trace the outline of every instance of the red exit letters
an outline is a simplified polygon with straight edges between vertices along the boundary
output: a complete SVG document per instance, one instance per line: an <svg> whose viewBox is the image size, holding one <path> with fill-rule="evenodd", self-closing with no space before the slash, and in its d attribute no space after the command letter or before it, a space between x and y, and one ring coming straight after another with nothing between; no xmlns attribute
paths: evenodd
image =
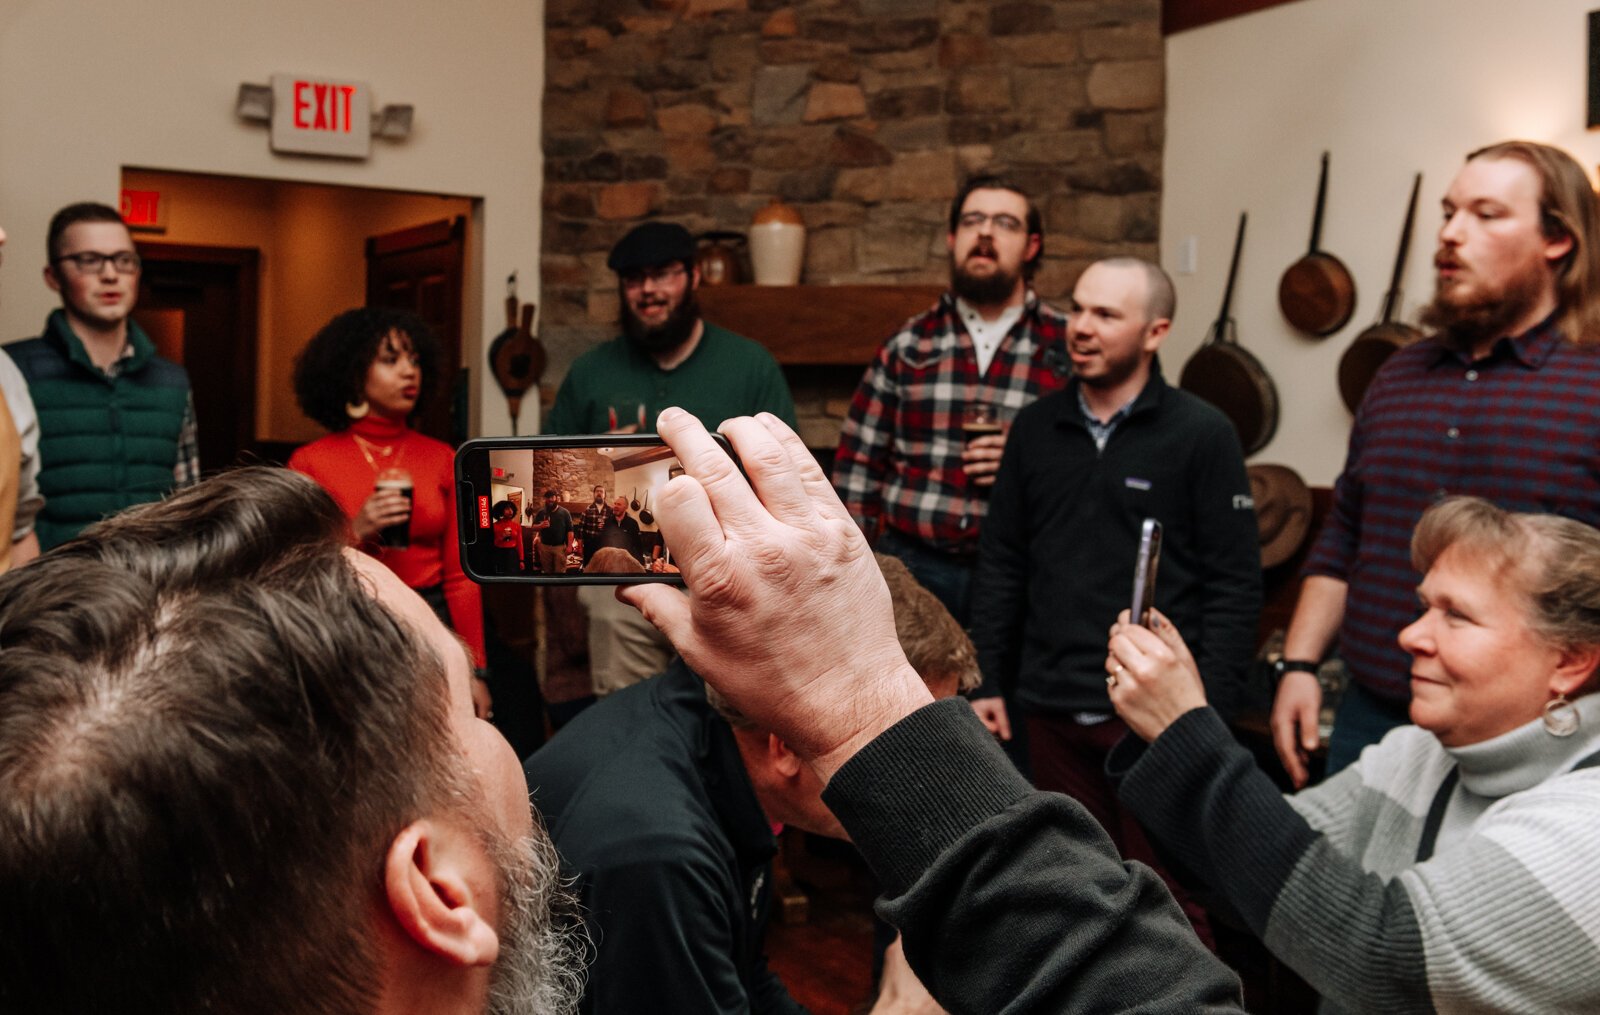
<svg viewBox="0 0 1600 1015"><path fill-rule="evenodd" d="M296 80L293 84L293 124L296 129L350 133L352 129L352 97L357 89L353 85L328 83L306 80Z"/></svg>
<svg viewBox="0 0 1600 1015"><path fill-rule="evenodd" d="M273 73L272 80L271 146L275 152L347 158L368 158L371 146L371 93L368 83L305 73Z"/></svg>

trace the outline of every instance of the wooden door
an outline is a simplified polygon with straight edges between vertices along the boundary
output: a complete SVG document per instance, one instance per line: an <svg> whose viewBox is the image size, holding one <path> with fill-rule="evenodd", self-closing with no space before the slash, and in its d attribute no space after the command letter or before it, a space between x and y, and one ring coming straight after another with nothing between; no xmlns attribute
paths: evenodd
<svg viewBox="0 0 1600 1015"><path fill-rule="evenodd" d="M257 248L206 247L180 244L140 242L136 245L143 262L138 300L132 317L151 337L162 355L183 365L189 374L195 404L201 465L207 474L237 463L242 452L258 452L255 431L257 364L257 314L260 254Z"/></svg>
<svg viewBox="0 0 1600 1015"><path fill-rule="evenodd" d="M418 315L431 327L440 345L439 377L425 380L431 389L429 403L417 421L419 431L453 444L466 437L465 400L458 397L458 376L461 372L461 333L465 238L465 217L459 216L451 220L443 220L367 238L366 245L367 279L367 306L404 308Z"/></svg>

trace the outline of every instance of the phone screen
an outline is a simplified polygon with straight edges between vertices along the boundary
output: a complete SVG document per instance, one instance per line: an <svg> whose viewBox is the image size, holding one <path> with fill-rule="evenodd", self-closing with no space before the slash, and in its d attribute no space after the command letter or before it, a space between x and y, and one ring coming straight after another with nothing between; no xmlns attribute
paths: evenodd
<svg viewBox="0 0 1600 1015"><path fill-rule="evenodd" d="M489 438L466 442L456 454L456 472L461 558L464 571L475 581L571 584L683 583L670 550L654 516L662 486L683 471L675 453L654 434Z"/></svg>
<svg viewBox="0 0 1600 1015"><path fill-rule="evenodd" d="M1140 543L1135 568L1130 617L1134 623L1147 626L1149 613L1154 605L1156 581L1161 549L1162 527L1156 519L1148 518L1143 521Z"/></svg>

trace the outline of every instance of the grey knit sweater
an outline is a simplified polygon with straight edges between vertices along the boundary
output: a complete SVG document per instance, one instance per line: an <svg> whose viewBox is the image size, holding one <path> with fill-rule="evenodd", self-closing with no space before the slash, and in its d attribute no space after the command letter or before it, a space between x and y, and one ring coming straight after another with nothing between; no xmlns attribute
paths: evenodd
<svg viewBox="0 0 1600 1015"><path fill-rule="evenodd" d="M1571 771L1576 762L1600 748L1600 694L1580 698L1581 732L1565 740L1550 737L1537 721L1468 748L1445 749L1432 734L1413 726L1399 728L1363 753L1358 763L1325 783L1285 799L1209 708L1186 713L1148 748L1129 737L1108 760L1123 800L1174 858L1232 905L1277 955L1309 981L1335 1010L1370 1012L1598 1012L1600 1002L1600 767ZM1460 771L1430 860L1416 858L1430 804L1453 767Z"/></svg>

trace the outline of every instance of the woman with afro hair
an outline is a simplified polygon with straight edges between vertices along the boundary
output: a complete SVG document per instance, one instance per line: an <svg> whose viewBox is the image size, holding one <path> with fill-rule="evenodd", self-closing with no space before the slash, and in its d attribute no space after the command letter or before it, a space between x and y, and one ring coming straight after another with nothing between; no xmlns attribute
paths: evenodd
<svg viewBox="0 0 1600 1015"><path fill-rule="evenodd" d="M410 422L429 394L428 384L436 379L437 342L424 322L409 312L381 307L343 311L317 332L296 360L293 380L297 400L304 414L333 432L294 451L287 465L315 480L333 496L349 518L358 548L379 558L409 586L417 591L471 648L477 668L485 665L481 591L464 573L460 563L451 447L411 429ZM474 684L475 699L482 695L482 684Z"/></svg>

